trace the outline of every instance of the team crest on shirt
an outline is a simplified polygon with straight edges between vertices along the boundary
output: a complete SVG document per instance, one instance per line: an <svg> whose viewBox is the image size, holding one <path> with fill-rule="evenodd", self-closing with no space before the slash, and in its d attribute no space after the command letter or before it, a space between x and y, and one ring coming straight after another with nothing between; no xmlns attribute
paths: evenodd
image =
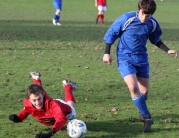
<svg viewBox="0 0 179 138"><path fill-rule="evenodd" d="M42 120L48 123L51 122L55 122L55 119L53 118L42 118L39 120Z"/></svg>

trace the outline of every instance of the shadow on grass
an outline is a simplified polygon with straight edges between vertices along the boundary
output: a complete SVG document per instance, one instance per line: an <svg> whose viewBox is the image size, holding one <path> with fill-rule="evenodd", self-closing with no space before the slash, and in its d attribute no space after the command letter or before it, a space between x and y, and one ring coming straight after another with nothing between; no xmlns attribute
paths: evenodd
<svg viewBox="0 0 179 138"><path fill-rule="evenodd" d="M89 122L85 123L87 124L88 131L93 133L93 136L90 136L86 135L86 138L95 137L96 134L96 137L105 138L110 138L110 137L114 138L125 137L129 137L133 136L134 137L140 134L141 133L141 129L143 125L142 123L135 122L131 122L127 120L115 120L117 121L107 122L102 122L98 121L94 122Z"/></svg>
<svg viewBox="0 0 179 138"><path fill-rule="evenodd" d="M94 137L103 138L111 138L128 137L136 137L136 136L141 134L142 133L141 131L143 124L142 122L138 122L133 120L117 120L115 121L107 122L105 121L101 122L103 121L89 122L85 122L87 126L87 133L85 137L86 138L96 138ZM51 130L48 128L43 128L45 129L41 129L45 132ZM66 131L66 126L62 128L61 131Z"/></svg>
<svg viewBox="0 0 179 138"><path fill-rule="evenodd" d="M96 137L105 138L110 138L129 137L136 137L140 135L146 135L149 137L155 136L153 135L158 136L158 135L163 136L160 134L169 134L175 132L177 132L179 129L178 127L174 127L179 124L179 119L178 121L179 115L175 114L163 114L160 116L153 116L154 122L154 123L151 128L151 132L147 133L144 133L142 132L143 122L142 122L137 118L132 118L120 120L116 119L117 120L105 121L91 121L93 122L88 121L86 122L88 130L88 131L93 133L95 135L91 136L86 135L86 138L91 138L95 136L96 134Z"/></svg>
<svg viewBox="0 0 179 138"><path fill-rule="evenodd" d="M26 40L33 41L37 41L52 40L56 41L57 40L70 42L71 41L77 41L90 40L88 41L97 40L102 40L102 38L109 26L107 25L102 25L96 24L92 22L78 22L72 21L66 22L64 21L62 26L54 26L51 22L47 21L20 21L16 20L10 21L4 21L0 21L1 26L0 33L0 39L3 40L7 40L11 41L15 40L22 41L28 41Z"/></svg>
<svg viewBox="0 0 179 138"><path fill-rule="evenodd" d="M93 121L92 123L88 122L86 123L88 128L88 131L95 133L93 134L95 135L91 136L86 135L86 138L94 138L96 133L96 137L105 138L111 138L128 137L136 137L140 135L154 136L155 133L156 137L158 134L171 132L179 130L179 128L172 128L174 127L167 128L163 127L157 128L156 127L154 128L155 123L158 125L158 123L157 121L152 125L151 130L152 131L148 133L144 133L141 131L143 126L143 122L138 121L140 120L135 119L131 120L126 120L120 121L122 120L117 120L113 122L102 122L98 121L94 123ZM167 117L176 117L176 115L172 114L168 115L165 116ZM169 123L174 123L173 125L179 122L173 121Z"/></svg>
<svg viewBox="0 0 179 138"><path fill-rule="evenodd" d="M179 129L178 127L173 128L175 127L172 126L179 124L178 117L179 119L179 115L175 114L161 114L163 115L153 116L154 122L153 126L152 124L151 132L149 133L144 134L141 130L143 126L143 122L139 122L141 121L137 118L126 118L128 116L127 114L125 118L126 119L114 119L102 121L88 119L84 122L86 123L88 132L87 131L86 138L96 138L94 137L103 138L110 138L129 137L138 137L142 135L146 135L148 137L161 136L159 137L165 136L165 134L169 135L170 133L177 132ZM35 129L41 132L45 132L50 130L52 128L50 127L46 127L42 125L39 125L35 127ZM2 118L6 118L2 120L7 120L2 124L10 124L10 122L8 120L8 116L6 115L2 116L0 116ZM67 126L63 127L61 131L65 132L66 134L66 127ZM33 119L32 119L30 124L34 122L36 121ZM26 124L27 127L29 123L27 122L23 122ZM60 136L60 132L58 132L57 135L59 134Z"/></svg>
<svg viewBox="0 0 179 138"><path fill-rule="evenodd" d="M105 25L95 24L94 22L90 22L64 21L62 26L55 26L49 21L40 21L33 20L29 21L23 20L1 20L0 22L1 26L0 31L0 40L15 41L13 40L24 41L56 41L61 42L65 41L69 42L74 41L78 42L83 41L102 41L104 35L107 30L112 23L113 22L106 22ZM179 41L178 37L179 37L178 33L179 31L178 29L163 29L165 41ZM171 34L168 37L167 34Z"/></svg>

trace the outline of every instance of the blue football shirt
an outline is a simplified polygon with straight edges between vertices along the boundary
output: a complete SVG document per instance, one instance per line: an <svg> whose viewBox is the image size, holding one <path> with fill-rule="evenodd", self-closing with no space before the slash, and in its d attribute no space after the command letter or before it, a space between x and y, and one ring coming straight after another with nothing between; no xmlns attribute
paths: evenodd
<svg viewBox="0 0 179 138"><path fill-rule="evenodd" d="M146 45L148 38L152 44L156 44L160 39L161 33L162 35L161 29L158 23L154 17L152 15L149 19L149 20L144 23L141 23L141 22L137 16L137 12L135 11L133 12L129 12L124 14L116 19L112 25L110 27L103 38L106 43L113 44L119 37L119 40L116 52L118 62L129 60L133 63L135 64L148 62L148 57Z"/></svg>

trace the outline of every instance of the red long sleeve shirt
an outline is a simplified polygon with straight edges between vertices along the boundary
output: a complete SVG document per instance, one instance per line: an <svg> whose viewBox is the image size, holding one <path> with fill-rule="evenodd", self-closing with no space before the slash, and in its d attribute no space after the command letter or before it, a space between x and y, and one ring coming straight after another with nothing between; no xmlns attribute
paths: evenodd
<svg viewBox="0 0 179 138"><path fill-rule="evenodd" d="M97 0L97 6L107 6L107 4L106 0Z"/></svg>
<svg viewBox="0 0 179 138"><path fill-rule="evenodd" d="M66 115L69 115L67 114L71 113L71 107L66 104L62 103L59 101L55 100L51 98L44 92L44 104L42 109L38 109L34 107L28 98L25 99L23 105L24 103L24 107L18 114L18 116L21 120L22 121L27 118L30 113L37 121L38 121L43 124L47 126L53 125L52 129L55 129L57 133L57 131L58 131L66 124L67 120Z"/></svg>

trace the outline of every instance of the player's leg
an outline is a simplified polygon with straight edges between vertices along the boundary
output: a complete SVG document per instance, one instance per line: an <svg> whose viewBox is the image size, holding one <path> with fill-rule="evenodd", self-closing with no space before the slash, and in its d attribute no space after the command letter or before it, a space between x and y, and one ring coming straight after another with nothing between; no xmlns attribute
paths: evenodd
<svg viewBox="0 0 179 138"><path fill-rule="evenodd" d="M143 78L137 76L138 84L140 92L142 93L145 98L146 101L147 99L148 93L149 83L149 79ZM144 122L144 119L141 114L139 110L138 113L138 114L141 121Z"/></svg>
<svg viewBox="0 0 179 138"><path fill-rule="evenodd" d="M100 17L101 17L102 7L103 6L98 6L98 12L96 16L95 23L97 24Z"/></svg>
<svg viewBox="0 0 179 138"><path fill-rule="evenodd" d="M102 6L102 9L100 19L100 23L103 24L104 24L104 13L107 9L106 6Z"/></svg>
<svg viewBox="0 0 179 138"><path fill-rule="evenodd" d="M41 78L40 80L41 75L39 71L31 71L30 74L33 80L34 85L35 84L42 85Z"/></svg>
<svg viewBox="0 0 179 138"><path fill-rule="evenodd" d="M102 9L100 19L100 23L103 24L104 24L104 13L107 9L106 6L102 6Z"/></svg>
<svg viewBox="0 0 179 138"><path fill-rule="evenodd" d="M137 75L138 84L140 92L142 93L146 101L148 97L149 83L149 64L146 64L136 69L138 70ZM146 119L144 118L140 111L139 112L139 116L144 123L143 131L145 132L146 130L146 132L150 131L151 126L153 123L153 119L151 117Z"/></svg>
<svg viewBox="0 0 179 138"><path fill-rule="evenodd" d="M56 17L56 25L60 25L58 26L62 25L60 22L60 16L61 10L59 9L57 9L55 14L54 17L55 19Z"/></svg>
<svg viewBox="0 0 179 138"><path fill-rule="evenodd" d="M60 14L62 10L62 3L57 1L54 1L53 3L56 10L55 15L54 13L53 24L56 25L61 25L60 22Z"/></svg>
<svg viewBox="0 0 179 138"><path fill-rule="evenodd" d="M70 105L74 107L76 102L73 94L73 90L76 90L78 87L78 85L74 82L66 80L63 80L62 83L64 87L65 95L65 101Z"/></svg>
<svg viewBox="0 0 179 138"><path fill-rule="evenodd" d="M144 120L144 126L142 131L145 132L146 132L150 131L151 123L152 125L153 121L151 117L150 113L146 104L146 102L145 98L141 92L140 91L138 85L137 78L135 74L130 74L132 75L126 75L128 76L124 77L124 81L125 81L128 87L131 94L132 100L136 107L139 111L142 116L142 117Z"/></svg>
<svg viewBox="0 0 179 138"><path fill-rule="evenodd" d="M140 92L144 95L144 96L147 101L148 95L149 83L149 79L148 78L144 78L140 77L137 76L138 84Z"/></svg>
<svg viewBox="0 0 179 138"><path fill-rule="evenodd" d="M101 14L100 19L100 24L104 24L104 11L101 11L100 16Z"/></svg>
<svg viewBox="0 0 179 138"><path fill-rule="evenodd" d="M150 116L145 100L145 97L143 95L140 91L138 84L137 76L136 75L137 71L136 67L129 62L123 62L118 65L118 68L120 72L122 77L127 85L128 89L129 89L131 96L133 102L137 108L141 113L144 118L148 118L146 117Z"/></svg>
<svg viewBox="0 0 179 138"><path fill-rule="evenodd" d="M72 112L66 116L68 120L71 120L76 118L76 112L74 106L75 108L75 104L76 102L73 94L73 90L76 90L78 87L78 85L74 82L66 80L63 80L62 83L64 87L65 95L65 101L71 108Z"/></svg>
<svg viewBox="0 0 179 138"><path fill-rule="evenodd" d="M126 76L125 75L124 80L127 85L131 95L132 99L133 102L142 115L143 116L146 118L148 117L149 113L145 100L144 96L142 94L139 90L137 79L136 74L131 74Z"/></svg>
<svg viewBox="0 0 179 138"><path fill-rule="evenodd" d="M122 76L122 77L127 85L131 95L132 100L136 107L140 112L142 116L144 119L145 120L149 120L147 119L151 120L151 116L149 112L148 108L146 104L145 98L142 93L141 93L139 89L138 82L136 74L137 72L137 68L129 62L123 62L118 65L118 68ZM151 125L147 128L143 129L143 132L147 132L150 131L150 127ZM148 73L147 71L146 74Z"/></svg>

